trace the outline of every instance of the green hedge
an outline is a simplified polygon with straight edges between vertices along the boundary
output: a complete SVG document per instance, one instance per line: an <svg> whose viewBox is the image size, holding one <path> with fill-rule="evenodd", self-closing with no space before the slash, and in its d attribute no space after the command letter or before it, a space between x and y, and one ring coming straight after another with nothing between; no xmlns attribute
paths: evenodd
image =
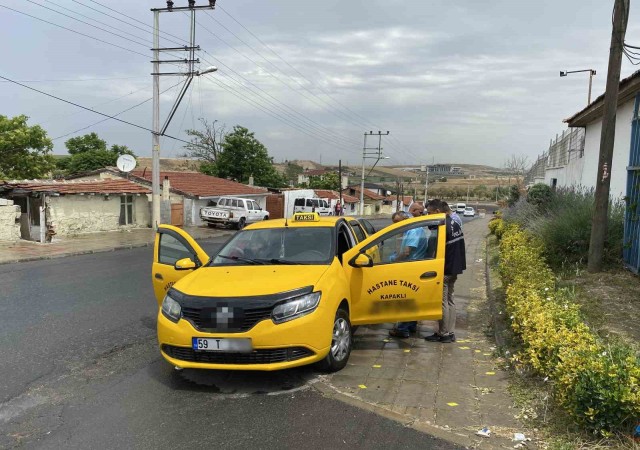
<svg viewBox="0 0 640 450"><path fill-rule="evenodd" d="M506 290L506 307L514 334L521 340L522 348L514 358L516 363L527 365L553 383L555 398L577 423L602 436L607 436L616 431L628 430L640 417L640 359L633 349L623 343L607 343L591 332L581 316L578 305L571 302L569 294L564 290L556 288L554 275L543 257L544 246L529 233L512 224L507 225L499 218L490 223L491 232L500 236L500 258L499 271Z"/></svg>

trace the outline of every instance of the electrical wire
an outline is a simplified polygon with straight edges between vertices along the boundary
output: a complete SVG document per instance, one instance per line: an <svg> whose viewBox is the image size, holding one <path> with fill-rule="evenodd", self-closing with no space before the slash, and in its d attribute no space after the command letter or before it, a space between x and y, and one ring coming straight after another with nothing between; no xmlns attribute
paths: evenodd
<svg viewBox="0 0 640 450"><path fill-rule="evenodd" d="M9 7L2 4L0 4L0 7L10 10L17 13L37 20L71 32L112 46L132 53L140 55L146 58L150 57L149 56L140 52L133 50L111 42L77 31L40 18L26 13Z"/></svg>
<svg viewBox="0 0 640 450"><path fill-rule="evenodd" d="M142 77L143 76L133 76L129 77L121 77L99 78L92 78L70 79L51 79L29 80L15 80L24 83L36 83L65 82L77 82L98 81L113 80L132 79L136 79L147 78L146 76ZM1 83L5 83L8 81L0 81Z"/></svg>
<svg viewBox="0 0 640 450"><path fill-rule="evenodd" d="M72 131L60 136L51 139L54 141L85 130L93 127L94 126L109 120L112 118L106 118L94 123L76 130ZM149 98L132 106L113 115L113 119L114 118L129 111L138 107L152 100L154 98ZM159 93L163 94L176 87L182 83L179 82Z"/></svg>
<svg viewBox="0 0 640 450"><path fill-rule="evenodd" d="M243 101L256 107L267 114L279 120L289 126L311 137L339 147L344 147L344 144L330 140L330 136L324 136L313 134L313 132L303 128L275 112L265 107L259 103L245 96L234 88L221 81L219 78L210 76L205 76L205 79L212 82Z"/></svg>
<svg viewBox="0 0 640 450"><path fill-rule="evenodd" d="M381 129L379 125L372 124L370 121L349 108L345 105L336 99L319 85L313 82L282 57L274 50L254 33L250 30L221 6L218 6L219 9L253 37L268 50L284 63L303 79L316 88L325 95L354 116L358 117L361 123L368 127L373 126L374 128ZM421 159L407 148L396 138L392 136L392 140L400 147L412 156L419 160ZM259 54L258 52L240 38L237 38L251 48L255 52ZM272 63L271 64L283 73L285 73ZM261 55L260 55L263 59L268 60ZM235 33L231 33L236 37Z"/></svg>
<svg viewBox="0 0 640 450"><path fill-rule="evenodd" d="M113 115L111 115L97 111L87 107L51 94L34 88L18 82L12 79L0 75L0 78L6 80L30 90L34 91L41 94L55 99L60 101L80 108L91 112L114 120L155 134L155 132L149 128L127 121L118 118ZM189 144L196 145L192 143L170 135L165 134L164 136L170 139L177 140Z"/></svg>
<svg viewBox="0 0 640 450"><path fill-rule="evenodd" d="M51 8L45 5L36 2L32 0L25 0L28 2L46 9L57 13L64 16L109 33L113 34L126 40L130 40L130 39L113 32L109 31L97 26L81 20ZM74 11L68 8L59 5L49 0L47 0L47 3L80 16L94 21L103 25L114 29L122 33L128 34L136 39L144 39L132 34L125 31L120 30L110 25ZM145 44L138 41L130 41L149 47L149 41Z"/></svg>

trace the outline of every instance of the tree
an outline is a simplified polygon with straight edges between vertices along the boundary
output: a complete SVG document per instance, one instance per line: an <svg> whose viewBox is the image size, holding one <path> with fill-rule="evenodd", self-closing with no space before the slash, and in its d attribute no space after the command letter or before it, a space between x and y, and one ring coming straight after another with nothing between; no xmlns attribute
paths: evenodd
<svg viewBox="0 0 640 450"><path fill-rule="evenodd" d="M26 178L30 179L44 177L56 167L52 154L53 142L47 137L46 131L37 125L31 126L27 125L28 116L22 115L16 116L12 118L0 114L0 178Z"/></svg>
<svg viewBox="0 0 640 450"><path fill-rule="evenodd" d="M274 187L283 187L287 185L285 179L274 168L272 159L269 155L266 148L247 128L237 125L232 132L226 135L221 146L222 150L218 153L216 163L205 167L209 174L224 178L230 178L242 183L248 183L249 177L253 176L255 185Z"/></svg>
<svg viewBox="0 0 640 450"><path fill-rule="evenodd" d="M184 145L185 152L180 156L194 158L204 161L206 166L209 167L217 162L218 156L222 150L222 144L227 133L224 125L217 128L215 126L217 119L210 123L204 118L200 118L203 128L202 130L198 130L190 129L186 130L187 135L191 136L191 143Z"/></svg>
<svg viewBox="0 0 640 450"><path fill-rule="evenodd" d="M520 187L521 185L521 180L524 181L524 175L529 165L528 160L528 156L522 155L516 155L512 155L505 161L504 166L507 172L515 177L517 186Z"/></svg>
<svg viewBox="0 0 640 450"><path fill-rule="evenodd" d="M509 191L508 205L511 206L515 205L518 201L520 197L520 190L519 185L515 184L510 186Z"/></svg>
<svg viewBox="0 0 640 450"><path fill-rule="evenodd" d="M310 178L309 187L312 189L320 189L339 190L339 178L337 172L330 172L320 176L313 176Z"/></svg>
<svg viewBox="0 0 640 450"><path fill-rule="evenodd" d="M107 144L105 140L100 139L96 133L93 132L88 134L71 138L65 142L69 154L72 155L93 151L107 151Z"/></svg>
<svg viewBox="0 0 640 450"><path fill-rule="evenodd" d="M124 154L135 155L126 145L113 144L108 150L106 141L102 139L95 133L91 133L85 135L72 138L66 141L65 144L71 156L67 159L60 162L59 168L67 171L67 173L71 174L95 170L105 167L116 165L118 157Z"/></svg>
<svg viewBox="0 0 640 450"><path fill-rule="evenodd" d="M284 175L286 179L289 183L293 185L297 184L298 180L298 175L304 172L303 167L291 162L286 162L285 174Z"/></svg>

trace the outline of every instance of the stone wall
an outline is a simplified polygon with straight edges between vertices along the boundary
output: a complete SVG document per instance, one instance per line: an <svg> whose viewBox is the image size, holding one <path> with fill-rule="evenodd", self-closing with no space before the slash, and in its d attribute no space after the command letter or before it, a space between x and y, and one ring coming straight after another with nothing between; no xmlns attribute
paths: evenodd
<svg viewBox="0 0 640 450"><path fill-rule="evenodd" d="M20 239L20 207L15 205L12 200L0 199L0 241L16 241Z"/></svg>
<svg viewBox="0 0 640 450"><path fill-rule="evenodd" d="M101 195L67 195L47 198L47 211L49 215L47 222L51 224L55 233L59 236L96 232L111 231L130 228L148 227L150 223L150 209L147 195L133 196L133 224L124 226L119 225L121 199L121 195L111 195L106 197Z"/></svg>

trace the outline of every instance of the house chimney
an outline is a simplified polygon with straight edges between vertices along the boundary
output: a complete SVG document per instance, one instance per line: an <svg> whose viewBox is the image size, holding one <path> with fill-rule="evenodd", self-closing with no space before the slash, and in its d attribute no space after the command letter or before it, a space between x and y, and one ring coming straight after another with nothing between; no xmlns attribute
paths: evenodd
<svg viewBox="0 0 640 450"><path fill-rule="evenodd" d="M254 184L254 177L251 175L249 178L248 184L251 186L255 185Z"/></svg>

